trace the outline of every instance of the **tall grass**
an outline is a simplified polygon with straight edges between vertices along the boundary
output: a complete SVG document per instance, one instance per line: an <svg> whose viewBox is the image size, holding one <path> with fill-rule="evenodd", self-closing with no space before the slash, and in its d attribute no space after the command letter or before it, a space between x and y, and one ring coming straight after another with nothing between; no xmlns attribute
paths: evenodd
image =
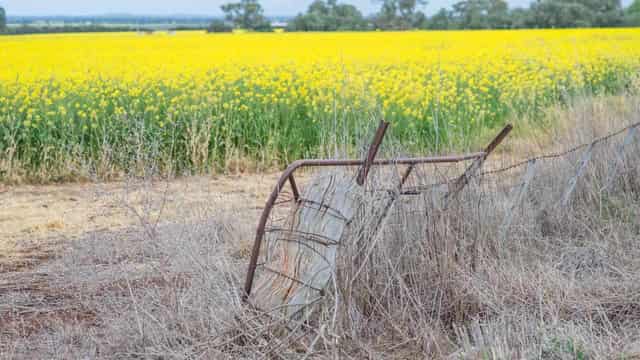
<svg viewBox="0 0 640 360"><path fill-rule="evenodd" d="M227 88L211 92L206 86L184 89L161 82L129 84L115 80L91 80L87 82L60 83L54 80L32 84L0 84L0 181L61 181L82 178L108 179L139 171L146 166L145 161L153 159L165 174L197 174L237 170L238 164L255 170L279 167L299 158L332 156L337 140L347 153L354 156L361 131L381 116L393 122L393 134L409 152L440 151L453 148L461 149L477 142L478 137L503 125L509 120L539 124L547 107L570 103L574 98L588 95L611 94L634 88L634 78L612 66L603 77L579 89L569 84L554 83L548 89L504 102L504 89L494 88L485 94L460 78L457 90L446 103L388 103L381 98L364 101L351 95L333 94L321 103L238 82ZM260 93L261 101L240 94ZM362 88L362 94L373 93L374 89Z"/></svg>

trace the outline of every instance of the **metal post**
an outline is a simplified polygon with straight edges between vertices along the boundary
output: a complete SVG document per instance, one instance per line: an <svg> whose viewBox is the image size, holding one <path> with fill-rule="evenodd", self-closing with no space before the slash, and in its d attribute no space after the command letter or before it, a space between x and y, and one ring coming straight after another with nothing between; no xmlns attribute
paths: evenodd
<svg viewBox="0 0 640 360"><path fill-rule="evenodd" d="M372 165L379 150L379 148L387 130L389 123L383 120L380 123L373 140L372 144L370 145L367 157L363 165L359 171L357 181L358 185L363 186Z"/></svg>
<svg viewBox="0 0 640 360"><path fill-rule="evenodd" d="M483 165L488 156L497 148L513 129L513 125L508 124L492 141L486 148L483 156L475 160L459 178L455 181L445 198L445 207L449 200L457 195L468 183L471 178Z"/></svg>
<svg viewBox="0 0 640 360"><path fill-rule="evenodd" d="M292 191L294 199L297 203L298 199L299 201L300 195L296 182L292 173L289 177L289 181Z"/></svg>

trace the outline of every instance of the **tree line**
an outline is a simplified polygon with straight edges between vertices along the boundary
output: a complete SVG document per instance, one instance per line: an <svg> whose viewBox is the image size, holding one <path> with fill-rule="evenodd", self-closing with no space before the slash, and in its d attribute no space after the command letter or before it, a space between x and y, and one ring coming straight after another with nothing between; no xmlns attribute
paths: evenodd
<svg viewBox="0 0 640 360"><path fill-rule="evenodd" d="M566 28L585 27L601 27L640 26L640 0L634 0L630 6L624 9L620 0L536 0L527 8L510 8L505 0L460 0L450 8L443 8L430 17L422 11L427 4L427 0L371 0L381 4L379 9L374 15L364 16L357 7L337 0L314 0L306 11L289 20L286 26L287 31L351 31L429 29L435 30L476 29ZM259 0L239 0L220 6L225 15L224 19L213 20L207 30L211 32L229 32L236 28L258 31L272 31L272 24L265 15ZM0 6L0 33L14 34L40 32L115 31L128 31L130 26L107 27L98 25L74 26L63 26L58 29L44 28L35 28L24 25L20 27L7 27L7 18L5 10Z"/></svg>
<svg viewBox="0 0 640 360"><path fill-rule="evenodd" d="M506 0L460 0L450 8L443 8L433 15L428 17L423 10L427 4L427 0L372 0L380 3L380 11L370 16L364 16L355 6L335 0L314 0L305 13L299 14L289 21L287 31L348 31L430 29L434 30L477 29L562 28L640 26L640 0L635 0L628 8L623 8L621 0L536 0L527 8L510 8ZM264 16L264 11L258 0L239 0L241 1L223 5L222 10L225 14L225 20L215 20L208 29L212 32L224 32L239 28L257 31L271 31L271 25Z"/></svg>

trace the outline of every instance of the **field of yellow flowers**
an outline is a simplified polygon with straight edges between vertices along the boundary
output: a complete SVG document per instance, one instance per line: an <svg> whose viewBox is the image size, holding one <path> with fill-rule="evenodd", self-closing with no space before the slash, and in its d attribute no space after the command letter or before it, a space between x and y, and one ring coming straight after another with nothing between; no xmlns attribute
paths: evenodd
<svg viewBox="0 0 640 360"><path fill-rule="evenodd" d="M623 91L640 72L640 29L569 30L369 33L222 34L210 35L201 32L143 35L133 33L18 36L0 36L0 179L18 174L56 180L90 169L95 173L106 175L135 169L150 160L173 172L202 172L224 168L232 158L240 157L264 164L281 164L303 156L324 156L336 143L355 144L357 134L369 123L382 116L394 123L393 133L411 149L431 148L464 142L482 131L502 125L510 117L535 119L540 110L582 94L595 95Z"/></svg>

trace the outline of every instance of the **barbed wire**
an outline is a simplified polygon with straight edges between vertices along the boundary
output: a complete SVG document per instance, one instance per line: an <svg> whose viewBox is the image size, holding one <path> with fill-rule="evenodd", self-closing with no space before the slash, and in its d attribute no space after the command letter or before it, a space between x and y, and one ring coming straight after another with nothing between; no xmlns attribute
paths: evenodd
<svg viewBox="0 0 640 360"><path fill-rule="evenodd" d="M636 122L624 128L601 137L597 138L590 142L581 144L560 152L539 155L525 159L504 167L497 169L482 171L468 176L468 180L497 174L509 171L526 165L532 162L542 160L547 160L561 158L585 148L597 145L632 129L640 127L640 122ZM409 187L404 192L419 191L426 190L441 186L448 185L457 181L460 178L454 178L441 182L428 185Z"/></svg>
<svg viewBox="0 0 640 360"><path fill-rule="evenodd" d="M589 143L584 143L561 152L540 155L529 158L499 169L484 171L477 174L473 177L478 177L505 172L525 165L533 161L554 159L564 157L570 154L591 146L594 146L602 142L608 141L608 140L634 128L640 127L640 121L617 131L596 139Z"/></svg>

